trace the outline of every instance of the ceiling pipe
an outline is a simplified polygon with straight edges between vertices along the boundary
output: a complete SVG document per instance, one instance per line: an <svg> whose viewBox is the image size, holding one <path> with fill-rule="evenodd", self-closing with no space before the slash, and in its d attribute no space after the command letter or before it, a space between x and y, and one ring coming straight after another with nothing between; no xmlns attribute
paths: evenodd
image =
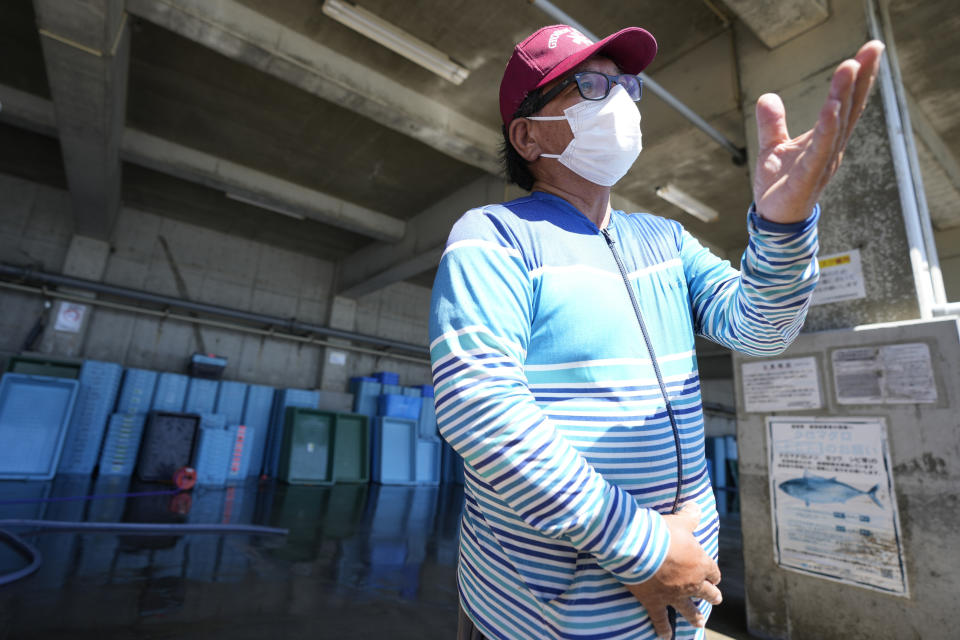
<svg viewBox="0 0 960 640"><path fill-rule="evenodd" d="M299 321L270 315L251 312L177 298L58 274L54 274L22 267L0 263L0 277L11 278L52 285L72 287L78 289L202 313L219 316L285 330L292 333L300 332L353 341L385 348L395 349L425 357L429 350L425 346L401 342Z"/></svg>
<svg viewBox="0 0 960 640"><path fill-rule="evenodd" d="M645 73L638 74L643 83L645 90L649 90L729 152L735 165L741 166L746 163L746 148L738 146L726 137ZM527 0L533 5L560 22L571 26L595 41L600 40L597 36L548 0Z"/></svg>

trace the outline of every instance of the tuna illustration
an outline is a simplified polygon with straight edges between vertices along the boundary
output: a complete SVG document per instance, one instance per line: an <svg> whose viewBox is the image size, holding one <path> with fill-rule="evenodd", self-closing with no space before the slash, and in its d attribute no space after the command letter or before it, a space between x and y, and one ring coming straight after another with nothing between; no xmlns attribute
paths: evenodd
<svg viewBox="0 0 960 640"><path fill-rule="evenodd" d="M782 483L778 486L784 493L801 500L809 507L811 503L843 503L856 496L864 495L870 498L878 507L883 508L882 503L875 497L880 485L875 485L871 489L864 491L838 481L834 478L826 478L810 474L805 471L803 477L789 480Z"/></svg>

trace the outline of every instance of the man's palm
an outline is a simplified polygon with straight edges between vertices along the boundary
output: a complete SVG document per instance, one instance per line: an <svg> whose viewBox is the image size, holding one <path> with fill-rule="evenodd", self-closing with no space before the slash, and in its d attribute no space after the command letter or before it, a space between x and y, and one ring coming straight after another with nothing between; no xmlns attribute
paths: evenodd
<svg viewBox="0 0 960 640"><path fill-rule="evenodd" d="M876 75L884 45L878 41L870 41L861 48L854 59L844 61L836 70L831 81L830 92L814 128L793 139L789 137L783 103L776 94L764 94L757 101L758 152L753 191L757 210L763 218L776 222L789 223L805 220L827 183L839 166L847 141L862 111Z"/></svg>

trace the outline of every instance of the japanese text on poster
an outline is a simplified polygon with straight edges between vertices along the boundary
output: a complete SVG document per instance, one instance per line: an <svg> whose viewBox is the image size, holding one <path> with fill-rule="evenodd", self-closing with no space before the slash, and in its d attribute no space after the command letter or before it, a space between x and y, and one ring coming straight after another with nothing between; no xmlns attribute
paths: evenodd
<svg viewBox="0 0 960 640"><path fill-rule="evenodd" d="M766 412L788 410L818 409L822 406L818 371L815 358L811 356L801 358L768 360L742 363L742 372L744 403L747 412Z"/></svg>
<svg viewBox="0 0 960 640"><path fill-rule="evenodd" d="M841 404L884 404L937 403L937 392L929 348L926 343L907 343L891 345L837 349L831 354L837 400Z"/></svg>
<svg viewBox="0 0 960 640"><path fill-rule="evenodd" d="M818 418L777 416L767 418L770 458L770 490L776 562L784 568L899 595L908 594L898 514L891 474L885 423L882 418Z"/></svg>
<svg viewBox="0 0 960 640"><path fill-rule="evenodd" d="M811 299L811 306L835 302L865 298L866 294L859 250L854 249L843 253L821 256L818 260L820 268L820 277Z"/></svg>

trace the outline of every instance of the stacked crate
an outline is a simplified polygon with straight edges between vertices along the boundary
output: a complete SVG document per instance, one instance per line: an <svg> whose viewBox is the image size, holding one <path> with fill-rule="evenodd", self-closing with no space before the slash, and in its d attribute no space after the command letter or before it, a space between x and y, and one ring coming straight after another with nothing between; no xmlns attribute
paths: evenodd
<svg viewBox="0 0 960 640"><path fill-rule="evenodd" d="M373 424L372 436L371 464L373 481L383 484L417 484L434 485L439 484L441 477L441 439L437 436L432 397L423 398L423 387L399 387L397 374L382 372L373 375L381 385L382 392L378 397L378 412ZM356 387L361 388L361 381L357 381Z"/></svg>
<svg viewBox="0 0 960 640"><path fill-rule="evenodd" d="M124 369L119 364L89 360L82 365L79 377L79 389L58 468L58 474L81 474L90 475L96 466L110 415L116 402Z"/></svg>
<svg viewBox="0 0 960 640"><path fill-rule="evenodd" d="M110 475L129 476L133 474L141 440L148 413L151 407L158 378L157 372L148 370L131 368L125 371L115 413L111 416L99 461L99 472L101 476Z"/></svg>

